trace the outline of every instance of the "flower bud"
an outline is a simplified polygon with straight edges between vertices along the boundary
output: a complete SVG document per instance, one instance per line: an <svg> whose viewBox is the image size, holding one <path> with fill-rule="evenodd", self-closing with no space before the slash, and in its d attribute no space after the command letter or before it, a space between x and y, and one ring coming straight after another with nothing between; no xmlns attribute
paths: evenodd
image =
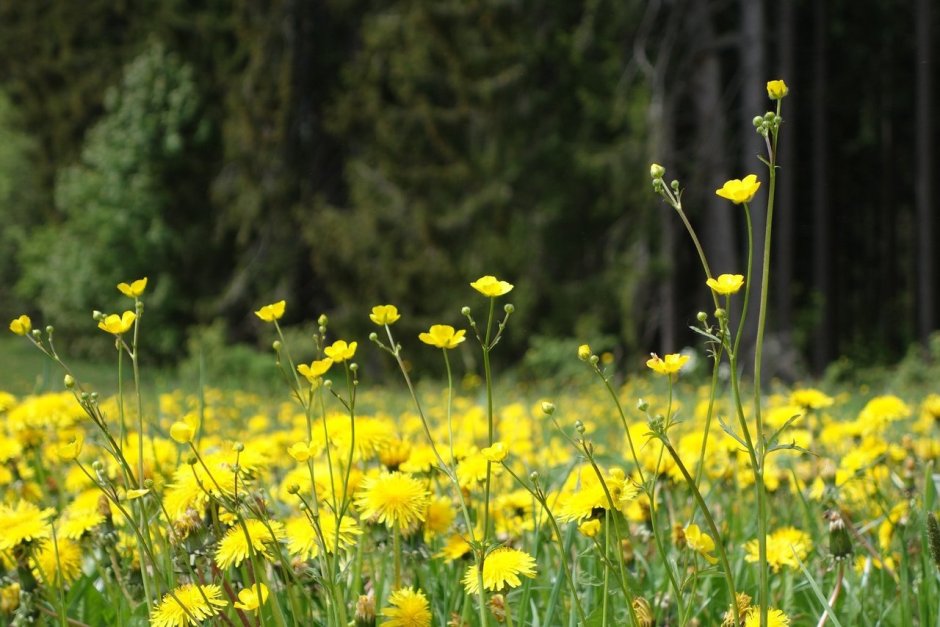
<svg viewBox="0 0 940 627"><path fill-rule="evenodd" d="M649 404L645 399L641 398L637 400L637 409L642 412L646 412L649 408Z"/></svg>
<svg viewBox="0 0 940 627"><path fill-rule="evenodd" d="M671 188L675 191L678 191L680 185L678 180L673 180L670 184Z"/></svg>
<svg viewBox="0 0 940 627"><path fill-rule="evenodd" d="M54 327L51 325L47 325L45 329L47 335L52 335L54 332Z"/></svg>
<svg viewBox="0 0 940 627"><path fill-rule="evenodd" d="M555 412L556 407L552 402L548 401L543 401L541 404L541 409L543 413L550 416Z"/></svg>
<svg viewBox="0 0 940 627"><path fill-rule="evenodd" d="M351 363L349 366L350 371L354 373L358 371L359 368L357 363Z"/></svg>
<svg viewBox="0 0 940 627"><path fill-rule="evenodd" d="M708 317L706 313L702 311L699 311L696 316L697 320L701 323L705 323L706 322Z"/></svg>
<svg viewBox="0 0 940 627"><path fill-rule="evenodd" d="M332 386L332 380L328 379L323 380L323 385L326 389L330 389Z"/></svg>
<svg viewBox="0 0 940 627"><path fill-rule="evenodd" d="M326 327L328 324L328 318L325 314L321 314L318 319L318 326L322 327Z"/></svg>
<svg viewBox="0 0 940 627"><path fill-rule="evenodd" d="M579 359L583 361L587 361L591 357L592 353L590 346L587 344L583 344L578 347L577 355Z"/></svg>
<svg viewBox="0 0 940 627"><path fill-rule="evenodd" d="M275 352L280 352L281 348L282 348L282 344L280 340L276 340L272 343L272 347Z"/></svg>
<svg viewBox="0 0 940 627"><path fill-rule="evenodd" d="M504 312L507 314L511 314L513 313L515 309L513 304L511 303L506 303L504 306Z"/></svg>
<svg viewBox="0 0 940 627"><path fill-rule="evenodd" d="M469 316L471 312L471 308L467 306L463 306L460 311L461 315L465 316Z"/></svg>
<svg viewBox="0 0 940 627"><path fill-rule="evenodd" d="M240 453L244 451L245 447L243 443L241 442L235 442L233 445L233 450L238 453Z"/></svg>
<svg viewBox="0 0 940 627"><path fill-rule="evenodd" d="M580 434L584 434L585 432L585 427L582 421L581 420L577 420L574 425L575 426L575 430Z"/></svg>
<svg viewBox="0 0 940 627"><path fill-rule="evenodd" d="M592 365L596 365L599 361L599 357L596 355L591 355L589 359L589 361Z"/></svg>
<svg viewBox="0 0 940 627"><path fill-rule="evenodd" d="M727 312L726 310L722 308L717 308L714 313L715 317L719 320L723 320L727 319Z"/></svg>
<svg viewBox="0 0 940 627"><path fill-rule="evenodd" d="M538 471L532 471L529 475L529 479L534 483L539 481L540 475Z"/></svg>
<svg viewBox="0 0 940 627"><path fill-rule="evenodd" d="M762 116L755 116L752 121L752 123L755 128L759 128L763 123L764 120Z"/></svg>
<svg viewBox="0 0 940 627"><path fill-rule="evenodd" d="M64 384L66 388L70 390L74 388L75 384L75 378L70 374L66 374L64 377Z"/></svg>
<svg viewBox="0 0 940 627"><path fill-rule="evenodd" d="M663 166L655 163L650 165L650 175L651 179L656 180L661 180L664 176L666 170Z"/></svg>
<svg viewBox="0 0 940 627"><path fill-rule="evenodd" d="M377 342L378 338L378 336L376 332L371 332L368 337L369 341L373 342Z"/></svg>
<svg viewBox="0 0 940 627"><path fill-rule="evenodd" d="M290 485L287 490L289 494L294 495L296 495L300 490L299 485L295 483Z"/></svg>
<svg viewBox="0 0 940 627"><path fill-rule="evenodd" d="M833 510L826 513L829 523L829 535L830 553L835 560L841 560L850 556L853 552L851 539L839 512Z"/></svg>
<svg viewBox="0 0 940 627"><path fill-rule="evenodd" d="M99 321L103 320L105 316L104 316L103 312L102 312L98 310L94 310L92 315L95 321Z"/></svg>

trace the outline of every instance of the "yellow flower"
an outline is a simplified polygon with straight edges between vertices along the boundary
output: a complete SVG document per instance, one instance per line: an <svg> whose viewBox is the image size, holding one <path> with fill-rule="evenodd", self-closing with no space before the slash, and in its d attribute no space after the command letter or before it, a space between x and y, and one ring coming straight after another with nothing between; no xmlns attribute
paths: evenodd
<svg viewBox="0 0 940 627"><path fill-rule="evenodd" d="M393 324L400 319L400 316L397 309L394 305L380 305L372 308L370 318L372 322L380 326Z"/></svg>
<svg viewBox="0 0 940 627"><path fill-rule="evenodd" d="M173 595L166 594L151 614L151 627L184 627L188 625L198 625L207 619L216 616L221 608L227 607L228 603L224 600L220 586L212 584L208 585L185 584L173 590ZM193 622L190 618L190 614L197 622Z"/></svg>
<svg viewBox="0 0 940 627"><path fill-rule="evenodd" d="M471 283L469 285L485 296L490 297L496 297L504 295L512 290L514 286L508 282L499 280L495 276L487 275Z"/></svg>
<svg viewBox="0 0 940 627"><path fill-rule="evenodd" d="M773 608L769 608L768 615L767 627L788 627L790 623L789 617L781 610ZM751 607L745 618L745 627L760 627L760 607Z"/></svg>
<svg viewBox="0 0 940 627"><path fill-rule="evenodd" d="M283 524L272 519L266 523L255 519L245 520L244 529L241 524L236 524L226 532L219 544L215 554L215 560L220 569L224 570L232 566L238 567L253 551L270 559L272 555L267 545L273 542L278 542L286 538Z"/></svg>
<svg viewBox="0 0 940 627"><path fill-rule="evenodd" d="M492 446L482 449L481 453L486 460L492 463L501 463L508 455L508 448L501 442L495 442Z"/></svg>
<svg viewBox="0 0 940 627"><path fill-rule="evenodd" d="M13 548L22 543L49 537L48 519L55 514L52 508L41 510L35 505L27 501L20 500L15 508L4 504L0 504L0 546L0 551L6 551Z"/></svg>
<svg viewBox="0 0 940 627"><path fill-rule="evenodd" d="M706 282L708 287L718 294L723 295L730 295L738 292L744 284L744 276L737 274L722 274L716 278L709 278Z"/></svg>
<svg viewBox="0 0 940 627"><path fill-rule="evenodd" d="M814 388L797 389L792 391L790 397L790 403L797 405L803 408L816 410L825 408L833 405L835 399Z"/></svg>
<svg viewBox="0 0 940 627"><path fill-rule="evenodd" d="M716 194L721 197L731 200L734 204L746 203L750 202L758 190L761 184L757 179L756 175L751 174L746 176L743 180L737 179L730 180L725 183L722 188L716 190Z"/></svg>
<svg viewBox="0 0 940 627"><path fill-rule="evenodd" d="M321 377L330 369L333 364L333 359L327 358L320 360L314 360L310 365L304 364L300 364L297 368L298 372L308 380L312 385L316 385Z"/></svg>
<svg viewBox="0 0 940 627"><path fill-rule="evenodd" d="M120 316L113 314L107 315L104 319L99 321L98 328L109 333L116 335L120 335L128 331L133 325L137 315L131 311L126 311Z"/></svg>
<svg viewBox="0 0 940 627"><path fill-rule="evenodd" d="M493 591L501 591L504 587L515 588L521 584L519 574L533 579L536 575L535 568L536 564L534 558L526 552L508 547L501 547L494 550L485 556L483 568L483 585L486 590ZM470 594L479 594L479 587L478 566L474 564L467 569L463 582L466 591Z"/></svg>
<svg viewBox="0 0 940 627"><path fill-rule="evenodd" d="M579 359L583 361L587 361L591 357L592 353L590 346L587 344L583 344L578 347L577 355Z"/></svg>
<svg viewBox="0 0 940 627"><path fill-rule="evenodd" d="M71 441L59 445L57 451L58 457L63 461L71 461L77 458L81 452L83 445L84 439L82 434L78 433Z"/></svg>
<svg viewBox="0 0 940 627"><path fill-rule="evenodd" d="M780 100L788 94L788 88L783 80L772 80L767 82L766 86L769 98L772 100Z"/></svg>
<svg viewBox="0 0 940 627"><path fill-rule="evenodd" d="M142 295L146 288L148 279L145 276L144 278L136 280L129 284L122 282L117 285L117 289L124 295L135 299Z"/></svg>
<svg viewBox="0 0 940 627"><path fill-rule="evenodd" d="M266 585L260 582L250 587L241 590L238 595L238 601L233 604L234 608L248 611L255 611L265 604L269 595L269 591Z"/></svg>
<svg viewBox="0 0 940 627"><path fill-rule="evenodd" d="M808 534L793 527L784 527L767 535L767 560L774 572L778 572L782 566L798 569L800 561L804 561L813 547L812 539ZM751 540L745 544L746 553L745 558L747 562L757 562L759 558L759 548L757 540Z"/></svg>
<svg viewBox="0 0 940 627"><path fill-rule="evenodd" d="M464 341L466 331L463 329L457 331L450 325L438 325L431 326L428 332L423 332L419 334L419 339L426 344L443 349L452 349Z"/></svg>
<svg viewBox="0 0 940 627"><path fill-rule="evenodd" d="M309 443L303 442L297 442L288 447L288 454L297 462L302 463L307 461L311 455L311 447Z"/></svg>
<svg viewBox="0 0 940 627"><path fill-rule="evenodd" d="M593 538L599 534L601 530L601 522L597 519L591 519L593 520L588 520L582 523L578 526L579 531L586 537Z"/></svg>
<svg viewBox="0 0 940 627"><path fill-rule="evenodd" d="M422 591L411 588L403 588L392 593L388 600L390 606L382 609L381 614L388 619L382 622L383 627L429 627L432 619L428 600Z"/></svg>
<svg viewBox="0 0 940 627"><path fill-rule="evenodd" d="M657 354L652 354L651 358L646 363L649 368L660 374L669 375L676 373L682 368L689 359L689 355L673 354L668 354L662 359Z"/></svg>
<svg viewBox="0 0 940 627"><path fill-rule="evenodd" d="M282 300L275 303L263 306L257 311L255 313L257 317L266 322L273 322L279 319L284 315L286 304L286 300Z"/></svg>
<svg viewBox="0 0 940 627"><path fill-rule="evenodd" d="M691 524L686 527L684 532L687 545L692 549L701 554L709 563L714 564L717 562L717 558L710 553L716 548L713 539L708 535L702 532L696 524Z"/></svg>
<svg viewBox="0 0 940 627"><path fill-rule="evenodd" d="M330 346L324 348L324 352L334 363L341 363L354 357L357 347L357 342L352 342L348 344L343 340L337 340Z"/></svg>
<svg viewBox="0 0 940 627"><path fill-rule="evenodd" d="M134 500L142 497L148 494L151 491L148 489L132 489L127 491L125 495L127 500Z"/></svg>
<svg viewBox="0 0 940 627"><path fill-rule="evenodd" d="M24 336L28 335L32 329L31 319L26 315L21 315L18 317L11 321L9 327L10 331L17 335Z"/></svg>
<svg viewBox="0 0 940 627"><path fill-rule="evenodd" d="M299 557L304 560L312 559L320 555L321 549L320 539L313 524L307 516L290 519L287 523L285 530L287 541L287 548L290 555ZM319 525L326 552L332 554L336 552L338 541L339 549L343 551L357 544L357 537L363 533L353 518L344 515L337 535L336 516L332 513L323 508L320 512Z"/></svg>
<svg viewBox="0 0 940 627"><path fill-rule="evenodd" d="M79 544L69 539L59 538L55 544L46 541L41 548L35 552L33 559L34 573L39 580L52 584L69 584L78 579L82 572L82 551Z"/></svg>
<svg viewBox="0 0 940 627"><path fill-rule="evenodd" d="M195 428L190 424L183 421L177 421L172 424L170 428L170 437L179 444L186 444L191 442L195 434Z"/></svg>
<svg viewBox="0 0 940 627"><path fill-rule="evenodd" d="M383 473L377 477L370 477L363 480L356 496L356 504L362 513L362 519L373 519L390 527L397 526L401 529L410 527L414 523L424 520L428 502L429 495L423 484L409 475L401 472Z"/></svg>

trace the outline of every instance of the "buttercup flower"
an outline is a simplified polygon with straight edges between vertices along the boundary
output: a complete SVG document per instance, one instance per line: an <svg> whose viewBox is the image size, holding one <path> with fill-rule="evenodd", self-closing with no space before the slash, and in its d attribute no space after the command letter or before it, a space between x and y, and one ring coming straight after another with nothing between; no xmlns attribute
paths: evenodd
<svg viewBox="0 0 940 627"><path fill-rule="evenodd" d="M452 349L464 341L466 331L463 329L455 331L454 327L447 325L432 325L428 332L423 332L419 334L419 339L426 344L444 349Z"/></svg>
<svg viewBox="0 0 940 627"><path fill-rule="evenodd" d="M326 358L321 360L316 360L309 364L300 364L297 368L298 372L308 380L312 384L316 384L321 377L330 369L333 364L333 359Z"/></svg>
<svg viewBox="0 0 940 627"><path fill-rule="evenodd" d="M709 563L714 564L717 562L717 558L710 553L716 548L713 539L708 535L702 532L697 524L690 524L685 528L684 532L687 545L693 550L701 554Z"/></svg>
<svg viewBox="0 0 940 627"><path fill-rule="evenodd" d="M731 201L735 204L747 203L751 201L758 190L761 184L757 179L756 175L752 174L746 176L743 180L737 179L733 179L726 182L721 189L716 190L716 194Z"/></svg>
<svg viewBox="0 0 940 627"><path fill-rule="evenodd" d="M129 284L124 282L118 284L117 289L123 294L131 298L137 298L143 294L147 285L148 278L146 277L134 281Z"/></svg>
<svg viewBox="0 0 940 627"><path fill-rule="evenodd" d="M32 331L31 319L26 315L22 315L11 321L9 328L15 335L26 336Z"/></svg>
<svg viewBox="0 0 940 627"><path fill-rule="evenodd" d="M247 611L255 611L265 604L269 595L269 591L266 585L260 582L250 587L245 588L238 593L238 601L233 604L235 608Z"/></svg>
<svg viewBox="0 0 940 627"><path fill-rule="evenodd" d="M486 275L475 281L469 285L485 296L490 297L496 297L504 295L512 290L514 286L508 282L499 280L494 276L490 275Z"/></svg>
<svg viewBox="0 0 940 627"><path fill-rule="evenodd" d="M783 80L772 80L767 82L766 86L768 95L771 100L780 100L788 94L788 88Z"/></svg>
<svg viewBox="0 0 940 627"><path fill-rule="evenodd" d="M737 274L723 274L715 278L709 278L706 282L707 286L711 288L716 293L722 295L730 295L739 291L744 283L744 276Z"/></svg>
<svg viewBox="0 0 940 627"><path fill-rule="evenodd" d="M194 427L188 423L183 421L177 421L172 424L170 430L170 435L172 439L178 443L183 444L190 443L194 437L195 431Z"/></svg>
<svg viewBox="0 0 940 627"><path fill-rule="evenodd" d="M343 340L337 340L330 346L324 348L324 352L334 363L342 363L343 361L350 360L354 357L357 347L357 342L348 343Z"/></svg>
<svg viewBox="0 0 940 627"><path fill-rule="evenodd" d="M136 318L136 314L131 311L126 311L120 316L113 314L108 315L98 323L98 328L109 333L116 335L121 335L131 329Z"/></svg>
<svg viewBox="0 0 940 627"><path fill-rule="evenodd" d="M394 305L380 305L372 308L372 313L369 315L372 322L380 326L389 325L393 324L400 319L400 316L397 309Z"/></svg>
<svg viewBox="0 0 940 627"><path fill-rule="evenodd" d="M591 357L592 353L590 346L587 344L583 344L578 347L577 355L579 359L583 361L587 361Z"/></svg>
<svg viewBox="0 0 940 627"><path fill-rule="evenodd" d="M71 461L77 458L80 453L81 452L84 440L83 436L79 433L69 442L59 445L57 451L59 458L63 461Z"/></svg>
<svg viewBox="0 0 940 627"><path fill-rule="evenodd" d="M275 303L263 306L257 311L255 313L257 317L266 322L273 322L280 319L284 314L286 306L286 300L282 300Z"/></svg>
<svg viewBox="0 0 940 627"><path fill-rule="evenodd" d="M669 375L676 373L689 361L689 355L673 354L668 354L662 359L657 354L652 354L651 358L646 362L647 366L654 371L660 374Z"/></svg>
<svg viewBox="0 0 940 627"><path fill-rule="evenodd" d="M492 463L501 463L508 455L508 448L501 442L495 442L492 446L482 449L481 453L486 460Z"/></svg>

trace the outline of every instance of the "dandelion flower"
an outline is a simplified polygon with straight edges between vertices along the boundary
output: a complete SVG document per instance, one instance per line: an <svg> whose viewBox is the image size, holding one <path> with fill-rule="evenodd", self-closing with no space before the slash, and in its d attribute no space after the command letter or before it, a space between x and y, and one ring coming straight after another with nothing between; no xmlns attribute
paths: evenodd
<svg viewBox="0 0 940 627"><path fill-rule="evenodd" d="M288 554L307 560L315 558L320 554L320 545L313 523L304 516L291 519L287 523L285 529ZM357 539L363 532L354 519L344 515L337 538L336 517L332 512L321 509L319 519L319 526L322 533L326 552L332 554L336 552L337 540L341 551L357 544Z"/></svg>
<svg viewBox="0 0 940 627"><path fill-rule="evenodd" d="M715 278L709 278L706 282L707 286L711 288L716 293L720 295L730 295L738 292L744 284L744 276L739 274L723 274Z"/></svg>
<svg viewBox="0 0 940 627"><path fill-rule="evenodd" d="M32 503L20 500L14 508L0 503L0 527L3 531L0 535L0 551L5 551L13 548L23 543L38 539L43 539L49 537L48 519L54 515L54 510L50 508L42 510Z"/></svg>
<svg viewBox="0 0 940 627"><path fill-rule="evenodd" d="M804 561L813 547L812 540L808 534L793 527L784 527L767 535L767 562L776 573L783 567L787 567L795 569L799 568L799 561ZM746 554L745 559L750 562L759 562L759 546L757 540L751 540L745 546Z"/></svg>
<svg viewBox="0 0 940 627"><path fill-rule="evenodd" d="M243 560L250 556L250 550L260 554L270 559L272 555L267 545L275 541L279 541L285 538L282 522L274 521L268 521L267 526L263 521L253 519L245 521L245 527L238 523L228 530L220 542L215 555L215 560L220 569L226 569L230 566L239 566Z"/></svg>
<svg viewBox="0 0 940 627"><path fill-rule="evenodd" d="M258 583L242 590L238 594L238 601L233 604L235 608L247 611L253 611L257 610L266 603L269 593L268 587L262 583Z"/></svg>
<svg viewBox="0 0 940 627"><path fill-rule="evenodd" d="M134 281L129 284L124 282L118 284L117 289L123 294L131 298L137 298L143 294L146 288L148 279L146 277Z"/></svg>
<svg viewBox="0 0 940 627"><path fill-rule="evenodd" d="M491 275L486 275L471 283L470 286L485 296L490 297L496 297L504 295L512 290L514 286L506 281L502 281Z"/></svg>
<svg viewBox="0 0 940 627"><path fill-rule="evenodd" d="M259 310L255 311L255 315L263 321L266 322L274 322L280 319L284 314L286 306L286 300L282 300L275 303L263 306Z"/></svg>
<svg viewBox="0 0 940 627"><path fill-rule="evenodd" d="M151 627L184 627L188 625L199 625L204 621L217 615L220 609L226 607L228 603L223 598L221 588L217 585L204 585L186 584L173 590L173 595L167 593L151 614Z"/></svg>
<svg viewBox="0 0 940 627"><path fill-rule="evenodd" d="M324 348L324 352L334 363L341 363L345 361L350 360L354 357L357 347L357 342L348 343L343 340L337 340L330 346Z"/></svg>
<svg viewBox="0 0 940 627"><path fill-rule="evenodd" d="M381 326L394 324L400 317L397 307L393 305L380 305L372 308L370 316L371 321L377 325Z"/></svg>
<svg viewBox="0 0 940 627"><path fill-rule="evenodd" d="M116 335L122 335L131 329L136 318L136 314L131 311L125 311L120 316L113 314L108 315L99 321L98 328L106 332Z"/></svg>
<svg viewBox="0 0 940 627"><path fill-rule="evenodd" d="M465 335L466 331L463 329L455 331L454 327L447 325L432 325L428 332L423 332L419 334L419 338L423 343L443 349L452 349L456 347L465 340Z"/></svg>
<svg viewBox="0 0 940 627"><path fill-rule="evenodd" d="M742 179L735 179L729 180L719 189L715 191L717 195L731 201L735 204L747 203L751 201L758 190L761 184L757 179L756 175L751 174Z"/></svg>
<svg viewBox="0 0 940 627"><path fill-rule="evenodd" d="M364 479L356 496L356 505L361 510L363 519L374 519L379 523L384 523L390 527L397 525L401 529L410 528L414 523L424 521L429 495L423 484L409 475L399 472L383 473L379 476Z"/></svg>
<svg viewBox="0 0 940 627"><path fill-rule="evenodd" d="M800 388L792 391L790 395L790 403L804 408L816 410L825 408L833 405L834 399L817 389L813 388Z"/></svg>
<svg viewBox="0 0 940 627"><path fill-rule="evenodd" d="M788 627L790 623L789 617L781 610L773 608L768 608L768 616L767 627ZM745 627L760 627L760 608L756 607L752 607L748 612L745 619Z"/></svg>
<svg viewBox="0 0 940 627"><path fill-rule="evenodd" d="M34 573L40 580L53 584L69 584L76 580L81 573L82 559L82 551L79 545L72 540L60 538L55 544L51 542L45 542L40 550L36 551L34 561Z"/></svg>
<svg viewBox="0 0 940 627"><path fill-rule="evenodd" d="M28 335L32 329L31 319L26 315L21 315L10 322L9 327L10 331L17 335L24 336Z"/></svg>
<svg viewBox="0 0 940 627"><path fill-rule="evenodd" d="M381 624L385 627L429 627L432 619L428 600L422 591L411 588L403 588L392 593L388 600L390 606L381 610L381 615L387 619Z"/></svg>
<svg viewBox="0 0 940 627"><path fill-rule="evenodd" d="M491 591L500 591L506 587L515 588L521 584L519 574L533 579L536 575L535 568L536 562L532 556L523 551L507 547L500 547L486 555L483 568L483 584L485 589ZM478 566L474 564L467 569L463 582L466 591L470 594L479 594L479 587Z"/></svg>

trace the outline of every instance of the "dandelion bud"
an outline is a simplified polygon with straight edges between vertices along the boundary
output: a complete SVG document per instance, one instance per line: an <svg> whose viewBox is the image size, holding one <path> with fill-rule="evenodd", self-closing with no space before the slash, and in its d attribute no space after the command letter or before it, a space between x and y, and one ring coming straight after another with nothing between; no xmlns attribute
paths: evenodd
<svg viewBox="0 0 940 627"><path fill-rule="evenodd" d="M325 314L321 314L318 318L318 326L322 327L326 327L328 324L328 318Z"/></svg>
<svg viewBox="0 0 940 627"><path fill-rule="evenodd" d="M845 525L840 513L836 511L830 511L825 514L829 521L829 535L830 553L835 560L841 560L850 556L853 552L851 539Z"/></svg>
<svg viewBox="0 0 940 627"><path fill-rule="evenodd" d="M578 419L575 423L575 430L580 434L584 434L585 432L585 427L582 421Z"/></svg>
<svg viewBox="0 0 940 627"><path fill-rule="evenodd" d="M702 311L699 311L696 316L697 320L701 323L705 323L706 322L708 317L706 313Z"/></svg>
<svg viewBox="0 0 940 627"><path fill-rule="evenodd" d="M378 336L376 332L371 332L368 337L369 341L373 342L377 342L378 338Z"/></svg>
<svg viewBox="0 0 940 627"><path fill-rule="evenodd" d="M541 409L543 413L549 416L553 414L556 408L552 402L548 401L543 401L541 404Z"/></svg>
<svg viewBox="0 0 940 627"><path fill-rule="evenodd" d="M653 163L650 167L650 175L651 179L656 180L661 180L664 176L666 170L663 166L659 164Z"/></svg>
<svg viewBox="0 0 940 627"><path fill-rule="evenodd" d="M369 595L360 595L357 600L354 617L354 623L355 627L374 627L376 623L376 616L374 595L370 593Z"/></svg>
<svg viewBox="0 0 940 627"><path fill-rule="evenodd" d="M98 392L92 392L90 395L90 397L93 402L97 402L99 396Z"/></svg>
<svg viewBox="0 0 940 627"><path fill-rule="evenodd" d="M243 443L241 442L235 442L233 445L233 450L238 453L243 452L245 448Z"/></svg>
<svg viewBox="0 0 940 627"><path fill-rule="evenodd" d="M272 344L272 349L276 352L280 352L281 348L282 348L282 344L280 340L275 340Z"/></svg>
<svg viewBox="0 0 940 627"><path fill-rule="evenodd" d="M637 400L637 409L642 412L646 412L649 408L649 404L645 399L641 398Z"/></svg>
<svg viewBox="0 0 940 627"><path fill-rule="evenodd" d="M465 316L469 316L471 313L471 308L467 306L463 306L460 311L461 315Z"/></svg>
<svg viewBox="0 0 940 627"><path fill-rule="evenodd" d="M515 309L513 304L511 303L506 303L504 306L504 312L507 314L511 314L513 313Z"/></svg>
<svg viewBox="0 0 940 627"><path fill-rule="evenodd" d="M64 377L64 384L66 388L70 390L74 388L75 384L75 380L73 376L67 373Z"/></svg>
<svg viewBox="0 0 940 627"><path fill-rule="evenodd" d="M652 627L654 623L652 609L648 601L643 597L635 597L635 598L632 604L638 623L640 627Z"/></svg>
<svg viewBox="0 0 940 627"><path fill-rule="evenodd" d="M762 116L755 116L752 121L752 123L755 128L759 128L763 123L764 120Z"/></svg>

